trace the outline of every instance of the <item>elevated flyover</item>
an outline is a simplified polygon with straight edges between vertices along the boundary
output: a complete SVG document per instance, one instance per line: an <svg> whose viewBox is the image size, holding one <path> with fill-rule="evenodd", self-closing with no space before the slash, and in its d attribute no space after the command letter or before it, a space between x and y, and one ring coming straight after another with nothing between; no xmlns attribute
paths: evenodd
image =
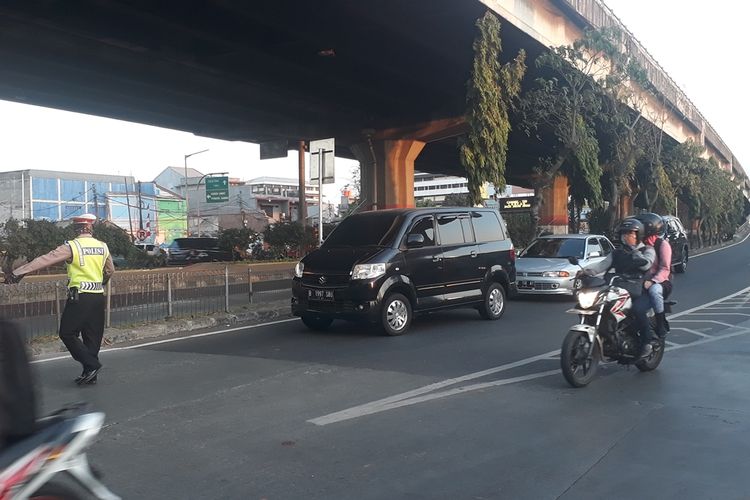
<svg viewBox="0 0 750 500"><path fill-rule="evenodd" d="M571 43L587 27L617 24L616 18L595 0L380 0L372 2L346 0L249 2L234 0L194 0L153 2L144 0L14 0L0 4L0 98L183 130L215 138L256 142L276 139L303 140L336 136L339 155L358 158L362 166L362 189L369 205L380 208L413 204L413 170L461 174L454 139L464 131L465 85L470 73L475 20L489 7L501 17L504 58L509 59L522 47L528 52L527 86L536 75L532 60L547 46ZM639 52L652 82L666 100L666 106L653 102L653 117L666 116L665 131L678 142L693 137L748 186L744 170L717 133L633 37L630 48ZM531 165L544 147L515 132L511 138L508 181L526 184ZM568 185L562 178L546 196L544 222L561 225Z"/></svg>

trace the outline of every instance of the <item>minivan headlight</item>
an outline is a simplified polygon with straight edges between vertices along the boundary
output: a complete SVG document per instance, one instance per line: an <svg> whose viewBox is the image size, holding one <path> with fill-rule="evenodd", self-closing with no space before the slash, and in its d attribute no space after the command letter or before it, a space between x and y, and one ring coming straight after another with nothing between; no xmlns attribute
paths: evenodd
<svg viewBox="0 0 750 500"><path fill-rule="evenodd" d="M300 278L302 278L304 269L304 263L300 261L296 264L295 269L295 277Z"/></svg>
<svg viewBox="0 0 750 500"><path fill-rule="evenodd" d="M381 276L385 274L386 269L386 265L383 263L376 263L374 264L359 264L355 265L352 271L351 279L373 279Z"/></svg>

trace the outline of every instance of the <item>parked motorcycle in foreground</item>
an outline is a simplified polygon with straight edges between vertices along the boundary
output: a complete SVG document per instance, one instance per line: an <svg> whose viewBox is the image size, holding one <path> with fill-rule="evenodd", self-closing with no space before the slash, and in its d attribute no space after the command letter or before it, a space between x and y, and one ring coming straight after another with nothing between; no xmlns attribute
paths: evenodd
<svg viewBox="0 0 750 500"><path fill-rule="evenodd" d="M36 432L6 448L0 452L0 500L43 499L64 499L68 500L89 499L115 500L119 499L96 478L89 465L84 452L98 434L104 421L104 414L100 412L88 412L83 405L74 405L62 409L55 413L38 421L38 428Z"/></svg>
<svg viewBox="0 0 750 500"><path fill-rule="evenodd" d="M652 371L658 367L664 355L665 340L655 335L651 342L653 350L649 357L640 358L641 342L634 315L631 311L632 302L630 294L625 288L627 279L617 275L610 276L609 279L583 274L581 278L581 285L577 295L578 306L566 312L579 315L579 323L572 326L564 339L561 350L561 366L564 377L572 387L583 387L589 384L596 374L598 366L602 359L628 365L634 364L640 371ZM571 256L568 261L578 266L578 260ZM668 311L674 301L664 301Z"/></svg>

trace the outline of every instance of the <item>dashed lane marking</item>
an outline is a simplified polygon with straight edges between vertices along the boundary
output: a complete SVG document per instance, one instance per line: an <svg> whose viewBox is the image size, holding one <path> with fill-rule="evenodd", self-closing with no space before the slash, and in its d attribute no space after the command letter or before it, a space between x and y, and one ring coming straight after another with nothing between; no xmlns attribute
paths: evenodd
<svg viewBox="0 0 750 500"><path fill-rule="evenodd" d="M712 336L692 329L681 327L674 327L670 329L673 330L679 330L694 334L695 335L700 336L706 338L711 338Z"/></svg>

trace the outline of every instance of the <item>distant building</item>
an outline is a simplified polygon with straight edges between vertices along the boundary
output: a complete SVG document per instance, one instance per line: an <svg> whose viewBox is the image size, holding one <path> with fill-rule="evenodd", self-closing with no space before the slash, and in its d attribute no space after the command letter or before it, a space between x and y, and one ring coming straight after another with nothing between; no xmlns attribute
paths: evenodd
<svg viewBox="0 0 750 500"><path fill-rule="evenodd" d="M414 194L415 202L420 200L433 202L434 204L439 205L445 201L446 196L450 195L463 194L468 195L468 179L463 177L441 175L419 172L415 172L414 181ZM508 185L502 193L496 193L494 186L491 184L485 184L483 191L484 198L488 200L505 197L523 196L533 194L534 190Z"/></svg>
<svg viewBox="0 0 750 500"><path fill-rule="evenodd" d="M132 176L119 176L103 174L89 174L40 170L23 170L0 173L0 222L10 218L61 221L65 221L84 213L94 213L101 219L108 220L122 228L136 239L145 234L143 241L154 243L169 242L172 238L185 235L185 216L184 203L179 195L150 182L144 183L136 182Z"/></svg>

